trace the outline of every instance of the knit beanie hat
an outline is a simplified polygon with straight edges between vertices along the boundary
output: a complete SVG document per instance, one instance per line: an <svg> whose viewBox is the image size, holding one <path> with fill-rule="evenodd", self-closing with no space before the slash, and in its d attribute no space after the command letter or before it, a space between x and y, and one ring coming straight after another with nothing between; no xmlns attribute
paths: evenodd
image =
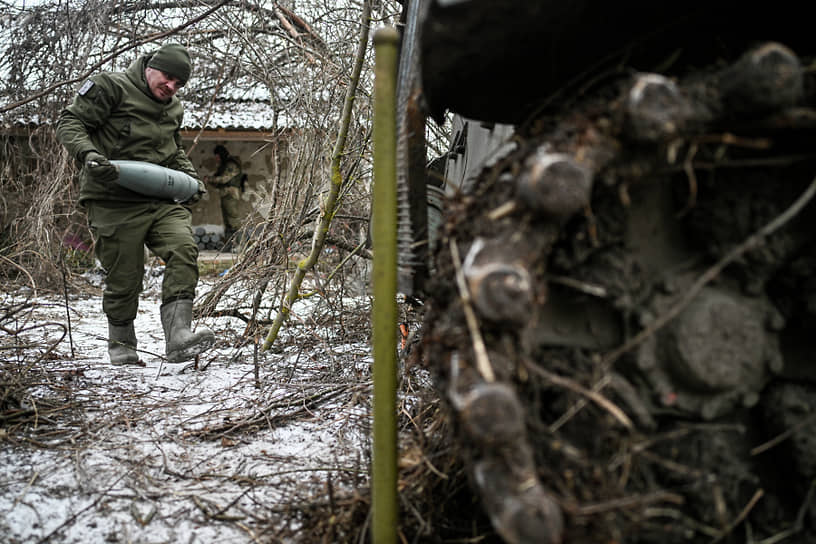
<svg viewBox="0 0 816 544"><path fill-rule="evenodd" d="M192 67L190 57L188 52L182 45L176 44L164 44L153 55L147 63L148 67L160 70L173 77L179 79L182 85L186 83L190 76Z"/></svg>

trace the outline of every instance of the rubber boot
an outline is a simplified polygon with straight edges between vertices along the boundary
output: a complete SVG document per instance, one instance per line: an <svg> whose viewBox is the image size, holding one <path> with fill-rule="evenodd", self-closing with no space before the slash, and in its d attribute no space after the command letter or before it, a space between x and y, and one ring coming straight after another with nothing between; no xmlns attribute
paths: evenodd
<svg viewBox="0 0 816 544"><path fill-rule="evenodd" d="M109 334L108 339L108 351L111 364L119 366L139 363L139 357L136 351L137 342L133 322L131 322L127 325L119 326L108 323Z"/></svg>
<svg viewBox="0 0 816 544"><path fill-rule="evenodd" d="M210 348L215 342L214 334L210 329L203 327L193 333L191 329L193 301L189 299L180 299L162 305L160 312L166 343L166 355L169 363L178 363L190 360L197 355Z"/></svg>

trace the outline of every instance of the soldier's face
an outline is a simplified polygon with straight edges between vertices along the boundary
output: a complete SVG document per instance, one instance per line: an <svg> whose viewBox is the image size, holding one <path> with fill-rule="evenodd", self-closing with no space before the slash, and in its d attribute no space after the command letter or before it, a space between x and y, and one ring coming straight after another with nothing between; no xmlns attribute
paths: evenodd
<svg viewBox="0 0 816 544"><path fill-rule="evenodd" d="M154 97L161 102L165 102L171 99L183 85L178 79L160 70L148 67L145 71L145 77L149 88Z"/></svg>

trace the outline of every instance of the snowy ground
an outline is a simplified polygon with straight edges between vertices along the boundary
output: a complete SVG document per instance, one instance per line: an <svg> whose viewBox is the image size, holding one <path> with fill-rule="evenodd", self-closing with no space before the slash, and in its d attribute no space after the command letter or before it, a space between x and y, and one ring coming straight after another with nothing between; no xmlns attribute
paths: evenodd
<svg viewBox="0 0 816 544"><path fill-rule="evenodd" d="M127 542L140 543L210 543L290 541L289 533L298 529L297 503L324 500L339 488L365 484L368 470L371 354L367 343L345 344L310 338L306 350L297 342L287 342L282 350L259 352L251 345L237 349L231 345L244 323L226 317L206 322L223 341L200 358L197 366L163 364L164 343L156 287L157 277L142 296L136 327L143 367L116 367L109 364L106 347L107 326L98 294L69 300L71 335L63 339L49 355L33 357L58 340L68 320L63 297L36 297L34 306L15 317L16 330L28 329L11 338L0 331L2 371L17 363L19 375L40 380L13 410L4 394L0 424L0 542L7 544L50 542L63 543ZM24 294L0 294L0 306L7 308Z"/></svg>

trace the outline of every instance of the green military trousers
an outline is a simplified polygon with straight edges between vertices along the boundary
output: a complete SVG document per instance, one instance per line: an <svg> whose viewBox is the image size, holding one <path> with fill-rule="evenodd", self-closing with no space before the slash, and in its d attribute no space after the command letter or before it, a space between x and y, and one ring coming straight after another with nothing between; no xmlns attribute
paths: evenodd
<svg viewBox="0 0 816 544"><path fill-rule="evenodd" d="M191 212L181 205L167 202L139 202L135 203L88 201L86 205L89 223L95 240L95 253L106 273L105 288L103 294L103 311L113 325L126 325L136 318L139 296L143 288L145 246L166 263L162 286L162 302L166 303L177 299L194 298L199 275L197 263L198 248L193 238L191 223Z"/></svg>
<svg viewBox="0 0 816 544"><path fill-rule="evenodd" d="M233 232L237 231L241 228L242 222L239 209L240 193L238 187L226 187L219 190L221 212L225 227Z"/></svg>

